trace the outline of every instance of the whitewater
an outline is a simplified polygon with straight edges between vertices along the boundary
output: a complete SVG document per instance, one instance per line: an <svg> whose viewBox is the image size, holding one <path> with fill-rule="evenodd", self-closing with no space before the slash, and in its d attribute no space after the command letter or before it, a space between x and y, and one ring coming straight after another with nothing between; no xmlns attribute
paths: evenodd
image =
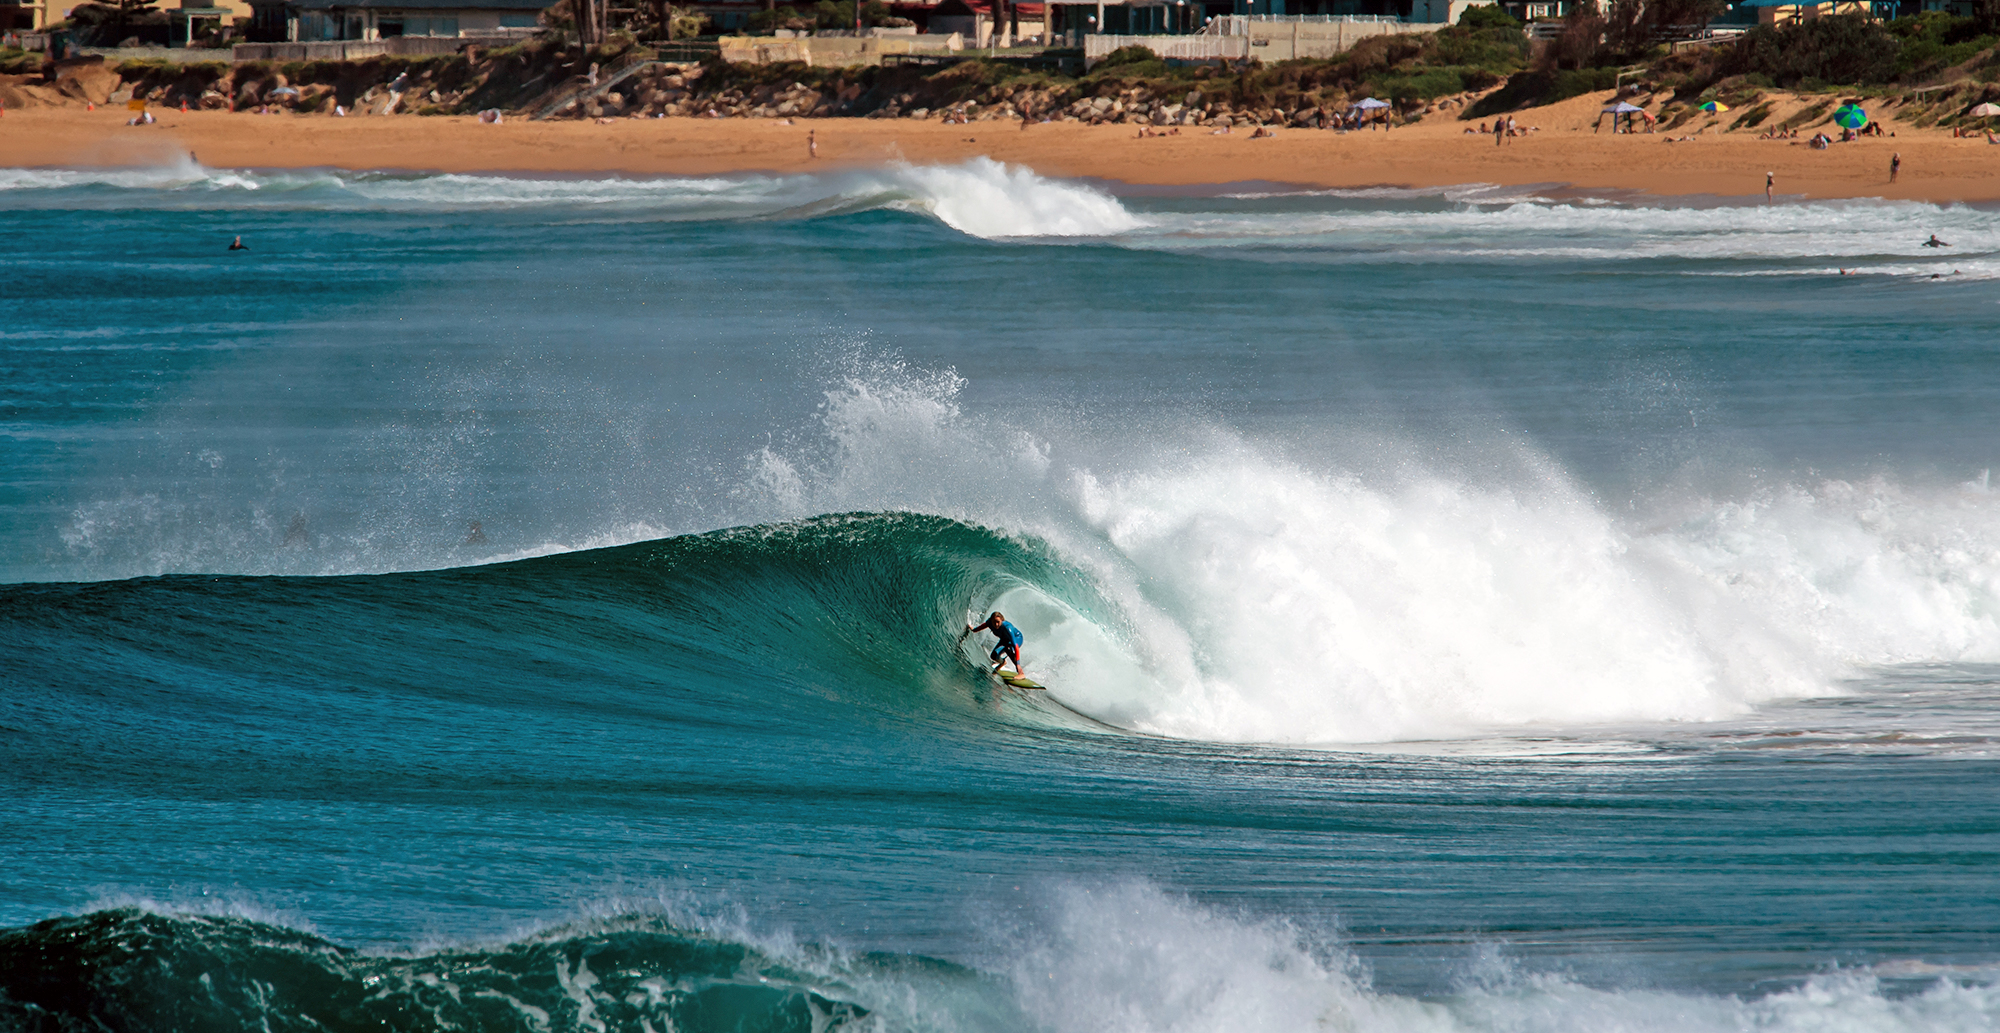
<svg viewBox="0 0 2000 1033"><path fill-rule="evenodd" d="M1561 188L1319 191L1234 183L1154 197L981 161L797 176L559 178L220 169L0 170L0 213L38 248L4 258L9 317L0 330L0 796L0 1029L1357 1030L1992 1030L2000 1019L2000 531L1991 339L2000 221L1991 208L1864 200L1580 197ZM996 608L1022 629L1041 694L1008 691L982 673L988 638L957 634Z"/></svg>

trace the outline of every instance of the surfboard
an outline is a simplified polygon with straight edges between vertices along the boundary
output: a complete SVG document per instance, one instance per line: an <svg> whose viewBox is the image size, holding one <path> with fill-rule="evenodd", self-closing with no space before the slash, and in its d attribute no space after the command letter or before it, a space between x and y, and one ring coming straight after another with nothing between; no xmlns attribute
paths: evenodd
<svg viewBox="0 0 2000 1033"><path fill-rule="evenodd" d="M995 676L1009 686L1022 689L1047 689L1044 685L1018 674L1010 672L995 672Z"/></svg>

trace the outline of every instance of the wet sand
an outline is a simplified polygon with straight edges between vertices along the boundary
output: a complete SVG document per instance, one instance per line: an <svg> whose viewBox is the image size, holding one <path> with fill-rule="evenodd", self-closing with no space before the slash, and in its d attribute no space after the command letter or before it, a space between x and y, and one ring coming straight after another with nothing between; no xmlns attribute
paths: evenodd
<svg viewBox="0 0 2000 1033"><path fill-rule="evenodd" d="M955 163L981 156L1048 174L1162 188L1257 182L1324 188L1433 187L1479 183L1675 195L1762 196L1766 172L1775 173L1777 194L1792 198L1879 197L1947 202L2000 200L2000 146L1887 122L1895 137L1869 138L1816 152L1801 141L1763 140L1711 124L1692 142L1669 142L1668 133L1623 135L1590 132L1603 98L1592 96L1515 114L1518 122L1540 129L1499 145L1443 113L1386 133L1280 129L1270 140L1184 128L1181 135L1140 139L1134 126L979 122L963 126L895 119L746 120L669 119L481 124L471 117L386 117L157 111L158 124L131 128L123 108L7 110L0 118L0 165L15 167L105 167L159 165L193 154L205 167L324 168L535 174L707 175L730 173L826 171L896 162ZM1891 153L1901 153L1901 175L1889 182ZM818 158L808 156L808 132L818 140ZM1673 132L1679 137L1703 126L1695 122Z"/></svg>

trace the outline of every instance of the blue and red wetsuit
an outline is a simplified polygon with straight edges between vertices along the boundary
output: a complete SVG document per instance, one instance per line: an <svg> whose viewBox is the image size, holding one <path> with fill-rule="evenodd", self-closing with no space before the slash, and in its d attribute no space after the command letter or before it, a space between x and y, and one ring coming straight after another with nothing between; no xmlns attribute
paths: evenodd
<svg viewBox="0 0 2000 1033"><path fill-rule="evenodd" d="M1017 628L1008 621L1002 620L995 627L990 621L986 626L987 630L992 630L1000 640L989 655L997 666L1010 659L1018 672L1020 668L1019 648L1024 640Z"/></svg>

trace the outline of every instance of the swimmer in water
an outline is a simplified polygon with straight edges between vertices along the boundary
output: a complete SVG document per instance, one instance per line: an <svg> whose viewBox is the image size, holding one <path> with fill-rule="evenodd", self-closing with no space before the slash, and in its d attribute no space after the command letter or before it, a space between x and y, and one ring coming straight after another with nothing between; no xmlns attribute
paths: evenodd
<svg viewBox="0 0 2000 1033"><path fill-rule="evenodd" d="M1923 242L1922 246L1933 248L1953 246L1948 243L1941 241L1934 233L1927 241Z"/></svg>
<svg viewBox="0 0 2000 1033"><path fill-rule="evenodd" d="M243 244L239 234L228 247L228 251L235 251L248 250L247 245Z"/></svg>

